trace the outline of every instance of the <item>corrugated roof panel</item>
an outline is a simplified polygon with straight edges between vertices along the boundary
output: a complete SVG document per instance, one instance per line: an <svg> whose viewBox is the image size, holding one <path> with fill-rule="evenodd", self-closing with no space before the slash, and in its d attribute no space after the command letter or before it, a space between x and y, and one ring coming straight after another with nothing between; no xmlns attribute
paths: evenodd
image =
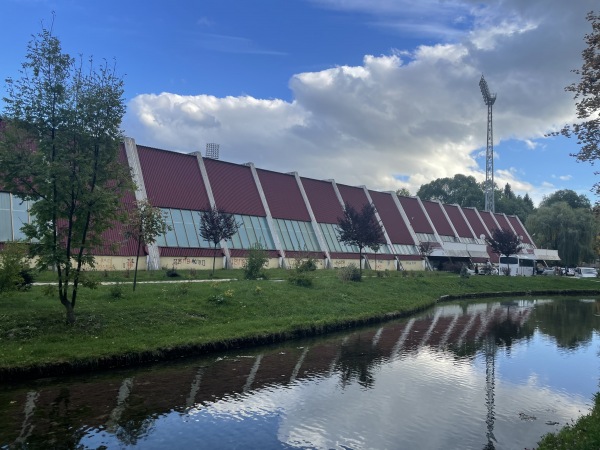
<svg viewBox="0 0 600 450"><path fill-rule="evenodd" d="M400 202L406 214L413 229L417 233L422 233L433 234L433 231L417 199L410 197L399 197Z"/></svg>
<svg viewBox="0 0 600 450"><path fill-rule="evenodd" d="M341 184L337 184L338 189L343 200L345 204L347 203L357 210L357 211L361 211L364 206L369 203L368 199L363 189L358 187L354 187L346 185Z"/></svg>
<svg viewBox="0 0 600 450"><path fill-rule="evenodd" d="M392 243L399 244L414 245L414 241L407 226L402 217L391 195L395 195L396 194L378 192L374 191L369 191L371 197L379 214L390 239Z"/></svg>
<svg viewBox="0 0 600 450"><path fill-rule="evenodd" d="M261 169L257 169L257 173L262 187L272 216L276 218L303 221L307 222L310 221L310 217L294 175L279 173Z"/></svg>
<svg viewBox="0 0 600 450"><path fill-rule="evenodd" d="M493 216L492 215L489 211L479 211L479 213L482 219L490 232L491 234L496 228L497 230L498 226L494 220Z"/></svg>
<svg viewBox="0 0 600 450"><path fill-rule="evenodd" d="M192 210L206 210L210 205L197 161L196 156L142 146L137 145L137 148L148 198L151 204L158 207Z"/></svg>
<svg viewBox="0 0 600 450"><path fill-rule="evenodd" d="M461 237L473 238L474 237L470 230L461 213L458 206L454 205L450 205L444 204L443 206L458 234L460 238Z"/></svg>
<svg viewBox="0 0 600 450"><path fill-rule="evenodd" d="M454 232L443 211L440 204L436 202L422 200L423 205L435 227L438 234L446 236L450 236L454 237Z"/></svg>
<svg viewBox="0 0 600 450"><path fill-rule="evenodd" d="M528 244L534 245L534 244L529 238L527 233L523 227L522 226L517 216L514 216L510 215L512 216L507 216L510 223L513 227L514 228L517 235L522 237L522 242Z"/></svg>
<svg viewBox="0 0 600 450"><path fill-rule="evenodd" d="M331 182L311 179L302 177L301 181L316 219L317 222L323 223L338 224L338 218L343 217L343 209L336 195Z"/></svg>
<svg viewBox="0 0 600 450"><path fill-rule="evenodd" d="M487 233L483 224L477 215L475 209L466 207L461 208L475 233L477 238L479 238L483 235L489 237Z"/></svg>
<svg viewBox="0 0 600 450"><path fill-rule="evenodd" d="M266 216L250 167L221 161L212 159L205 158L204 162L217 207L229 213L256 216Z"/></svg>

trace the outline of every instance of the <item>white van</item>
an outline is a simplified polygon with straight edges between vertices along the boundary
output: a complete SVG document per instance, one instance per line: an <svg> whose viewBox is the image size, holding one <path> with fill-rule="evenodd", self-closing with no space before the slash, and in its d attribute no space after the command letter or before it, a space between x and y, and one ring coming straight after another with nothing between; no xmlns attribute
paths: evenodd
<svg viewBox="0 0 600 450"><path fill-rule="evenodd" d="M578 278L594 278L598 277L598 273L596 269L595 268L585 267L577 267L575 270L575 276Z"/></svg>
<svg viewBox="0 0 600 450"><path fill-rule="evenodd" d="M524 255L512 255L508 257L502 255L499 259L499 275L505 275L508 270L510 270L510 276L530 276L534 275L535 265L535 260Z"/></svg>

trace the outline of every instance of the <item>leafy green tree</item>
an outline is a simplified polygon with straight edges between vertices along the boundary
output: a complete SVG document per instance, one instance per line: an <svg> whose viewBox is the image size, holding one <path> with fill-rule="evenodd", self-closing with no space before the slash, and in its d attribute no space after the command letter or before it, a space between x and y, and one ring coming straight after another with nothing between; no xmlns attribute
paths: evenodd
<svg viewBox="0 0 600 450"><path fill-rule="evenodd" d="M406 188L404 187L396 190L395 192L397 196L410 197L411 195L410 191Z"/></svg>
<svg viewBox="0 0 600 450"><path fill-rule="evenodd" d="M239 227L233 215L219 209L215 206L200 213L201 222L200 227L200 233L203 238L209 242L213 243L213 261L212 274L214 275L215 268L216 252L217 245L223 240L228 240L237 232Z"/></svg>
<svg viewBox="0 0 600 450"><path fill-rule="evenodd" d="M518 216L520 220L524 223L528 216L535 210L533 203L527 194L523 197L514 193L510 185L508 182L503 190L497 189L495 191L495 212Z"/></svg>
<svg viewBox="0 0 600 450"><path fill-rule="evenodd" d="M137 243L136 261L134 274L133 291L135 291L136 287L139 258L142 241L147 245L151 245L155 243L158 236L166 234L171 227L167 225L164 217L160 208L153 207L148 200L143 200L135 203L135 209L130 213L125 234L126 237L135 239Z"/></svg>
<svg viewBox="0 0 600 450"><path fill-rule="evenodd" d="M31 39L18 79L8 78L4 114L6 125L0 139L0 179L5 189L17 192L24 199L35 201L31 207L32 223L23 227L25 235L36 243L31 247L41 267L54 267L58 275L58 297L65 309L68 324L75 321L75 308L82 269L86 264L94 266L93 251L103 246L102 232L113 226L115 221L124 219L120 207L120 200L125 190L132 188L131 177L126 167L118 161L119 145L122 138L120 126L125 110L123 95L123 81L106 62L99 67L91 60L85 64L62 52L60 41L45 27Z"/></svg>
<svg viewBox="0 0 600 450"><path fill-rule="evenodd" d="M6 242L0 254L0 293L12 291L28 287L27 278L32 278L29 274L29 265L28 244L20 242Z"/></svg>
<svg viewBox="0 0 600 450"><path fill-rule="evenodd" d="M567 189L559 190L543 198L539 206L550 206L553 204L560 202L566 202L571 208L576 209L578 208L591 209L591 202L584 194L578 195L575 191Z"/></svg>
<svg viewBox="0 0 600 450"><path fill-rule="evenodd" d="M580 81L567 86L564 90L574 93L574 100L576 100L576 107L577 123L563 127L560 133L568 137L575 135L581 147L579 152L573 155L580 161L587 161L593 165L600 157L600 149L599 145L600 139L600 60L598 56L600 52L600 15L591 11L586 16L592 27L592 31L583 36L587 46L582 53L583 63L581 69L576 69L572 71L581 77ZM600 182L594 185L597 193L600 193Z"/></svg>
<svg viewBox="0 0 600 450"><path fill-rule="evenodd" d="M463 207L474 207L478 209L483 209L484 205L484 192L481 184L478 183L473 176L466 176L461 174L457 174L452 178L440 178L421 186L417 192L417 196L424 200L440 201L447 204L457 204Z"/></svg>
<svg viewBox="0 0 600 450"><path fill-rule="evenodd" d="M516 254L521 250L523 246L520 239L512 230L497 228L492 231L491 237L486 237L486 242L490 247L492 252L507 257ZM507 275L510 275L510 264L508 264L508 271Z"/></svg>
<svg viewBox="0 0 600 450"><path fill-rule="evenodd" d="M573 209L567 202L557 202L547 206L541 206L527 218L526 227L534 240L538 247L556 249L562 261L567 265L577 265L581 262L593 260L595 256L594 247L598 227L593 212L584 208Z"/></svg>
<svg viewBox="0 0 600 450"><path fill-rule="evenodd" d="M364 249L379 243L383 243L384 239L382 227L377 218L375 213L376 211L374 206L368 203L363 206L359 213L351 204L345 203L343 218L338 218L338 240L348 245L356 246L359 250L359 262L362 263L362 254ZM362 277L362 264L359 264L360 274Z"/></svg>

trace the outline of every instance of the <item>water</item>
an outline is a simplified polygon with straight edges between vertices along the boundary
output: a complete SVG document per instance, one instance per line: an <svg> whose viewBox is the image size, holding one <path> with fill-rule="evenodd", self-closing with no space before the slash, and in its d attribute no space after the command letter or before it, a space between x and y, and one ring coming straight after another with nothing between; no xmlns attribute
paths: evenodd
<svg viewBox="0 0 600 450"><path fill-rule="evenodd" d="M87 376L20 383L0 387L0 448L175 449L183 448L240 449L533 449L543 434L557 430L590 410L600 376L600 300L527 300L448 304L404 320L319 338L141 368Z"/></svg>

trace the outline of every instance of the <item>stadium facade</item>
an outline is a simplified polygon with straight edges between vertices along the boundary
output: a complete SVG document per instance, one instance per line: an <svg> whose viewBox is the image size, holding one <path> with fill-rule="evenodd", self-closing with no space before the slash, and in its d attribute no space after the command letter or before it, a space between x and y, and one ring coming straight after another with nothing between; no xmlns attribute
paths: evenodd
<svg viewBox="0 0 600 450"><path fill-rule="evenodd" d="M269 267L293 267L296 260L309 255L316 260L319 268L335 268L359 262L358 249L339 242L336 233L338 218L342 216L345 203L359 210L367 203L373 204L384 230L385 242L376 254L367 248L362 265L380 270L424 270L427 264L419 250L420 244L425 243L432 249L428 259L435 265L445 261L477 263L498 261L498 255L492 253L484 240L497 228L513 231L523 242L522 257L534 260L559 260L556 250L537 249L531 237L517 216L495 213L411 197L398 196L393 192L378 192L363 186L349 186L330 180L319 180L304 177L295 172L281 173L255 167L252 163L236 164L202 156L199 152L187 154L137 145L133 138L124 138L121 155L131 169L137 189L123 198L123 206L128 209L134 208L134 200L148 200L153 206L161 208L171 230L154 244L143 248L145 268L212 269L213 245L203 240L199 232L200 213L214 206L235 216L239 229L234 237L217 248L217 268L239 268L243 266L249 248L258 243L268 250ZM132 240L124 238L121 226L117 224L105 234L106 241L119 245L97 251L96 270L120 270L132 268L138 248ZM29 220L28 203L7 192L0 192L0 243L23 238L19 228Z"/></svg>

